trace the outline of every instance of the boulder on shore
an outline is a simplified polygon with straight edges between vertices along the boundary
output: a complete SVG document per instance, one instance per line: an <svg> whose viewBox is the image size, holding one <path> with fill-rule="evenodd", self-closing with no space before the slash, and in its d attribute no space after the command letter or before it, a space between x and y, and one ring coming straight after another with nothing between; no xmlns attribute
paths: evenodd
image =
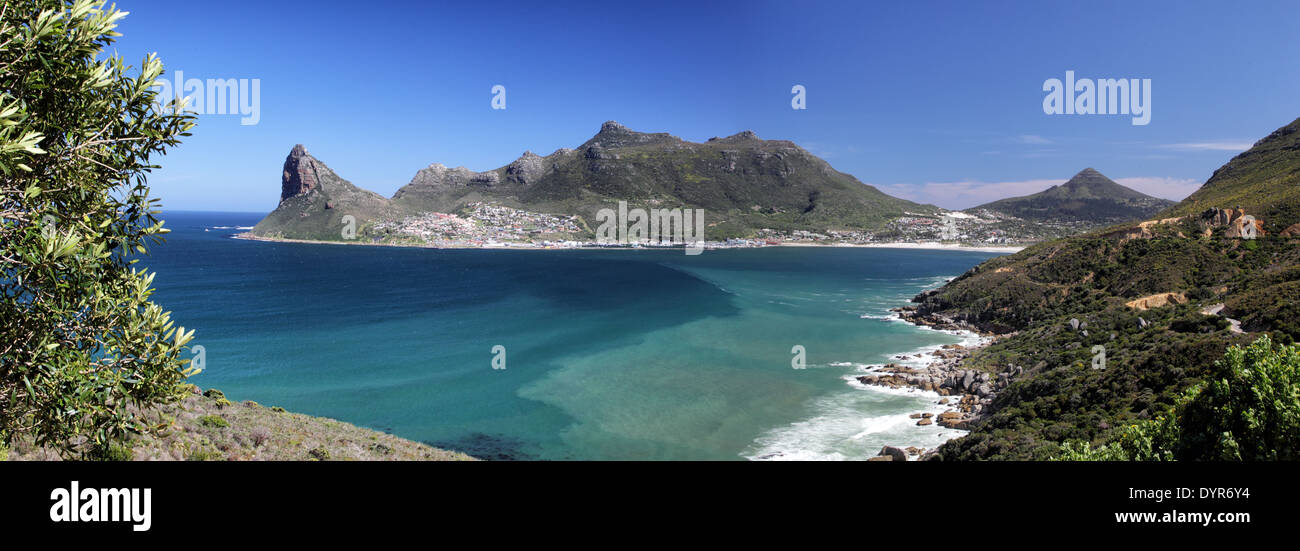
<svg viewBox="0 0 1300 551"><path fill-rule="evenodd" d="M891 446L884 446L878 456L889 456L895 461L907 461L908 455L905 450Z"/></svg>

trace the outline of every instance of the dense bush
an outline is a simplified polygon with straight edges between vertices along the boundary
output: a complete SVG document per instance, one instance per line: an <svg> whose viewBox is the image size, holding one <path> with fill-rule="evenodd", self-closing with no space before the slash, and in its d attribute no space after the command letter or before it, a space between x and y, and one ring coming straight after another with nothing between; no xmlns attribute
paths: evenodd
<svg viewBox="0 0 1300 551"><path fill-rule="evenodd" d="M133 267L141 255L166 232L157 216L157 200L149 198L145 175L156 166L151 159L178 143L193 124L193 117L159 105L152 87L164 68L156 56L146 56L135 77L119 57L111 54L117 23L126 13L90 0L30 0L4 3L0 15L0 436L7 440L23 434L68 455L115 458L114 444L132 432L148 430L130 408L179 400L188 361L180 356L193 333L174 326L167 312L151 301L153 275Z"/></svg>
<svg viewBox="0 0 1300 551"><path fill-rule="evenodd" d="M1229 348L1207 381L1188 390L1169 414L1126 426L1117 441L1093 449L1087 442L1073 442L1063 445L1059 459L1066 460L1209 460L1240 461L1300 460L1300 345L1275 346L1269 337L1265 336L1246 347L1236 346Z"/></svg>

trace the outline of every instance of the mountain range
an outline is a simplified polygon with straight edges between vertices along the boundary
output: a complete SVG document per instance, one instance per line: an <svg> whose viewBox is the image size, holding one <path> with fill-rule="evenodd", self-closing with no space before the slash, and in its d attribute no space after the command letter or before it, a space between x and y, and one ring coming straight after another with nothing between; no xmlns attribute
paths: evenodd
<svg viewBox="0 0 1300 551"><path fill-rule="evenodd" d="M299 145L294 147L283 165L280 205L254 228L252 234L266 237L337 240L344 215L353 215L359 225L426 212L454 212L473 202L490 202L535 212L574 215L591 222L599 209L613 207L623 200L636 207L705 209L710 239L751 235L761 227L778 230L877 229L903 214L937 215L942 209L893 197L831 167L827 162L786 140L764 140L749 131L696 144L665 133L638 133L610 120L590 139L574 149L560 149L543 157L528 151L506 166L482 172L433 164L416 172L411 181L389 198L361 189L340 177Z"/></svg>

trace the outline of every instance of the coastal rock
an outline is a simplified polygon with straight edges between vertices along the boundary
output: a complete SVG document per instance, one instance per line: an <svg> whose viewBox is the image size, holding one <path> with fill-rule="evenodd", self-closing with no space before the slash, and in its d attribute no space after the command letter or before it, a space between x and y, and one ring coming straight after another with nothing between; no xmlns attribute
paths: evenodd
<svg viewBox="0 0 1300 551"><path fill-rule="evenodd" d="M905 450L891 446L885 446L878 455L891 457L895 461L907 461L908 455Z"/></svg>
<svg viewBox="0 0 1300 551"><path fill-rule="evenodd" d="M918 426L925 426L930 425L934 422L931 419L927 418L923 418L919 420L918 420L916 424Z"/></svg>
<svg viewBox="0 0 1300 551"><path fill-rule="evenodd" d="M893 457L889 456L874 456L866 460L869 461L894 461Z"/></svg>

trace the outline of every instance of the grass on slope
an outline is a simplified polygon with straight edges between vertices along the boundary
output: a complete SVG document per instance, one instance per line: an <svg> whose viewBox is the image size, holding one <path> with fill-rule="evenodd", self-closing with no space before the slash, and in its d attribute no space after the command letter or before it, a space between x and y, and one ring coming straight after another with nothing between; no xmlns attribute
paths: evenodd
<svg viewBox="0 0 1300 551"><path fill-rule="evenodd" d="M265 407L251 401L232 403L218 390L210 389L201 395L195 386L194 393L178 403L165 406L143 413L152 424L163 424L168 427L159 436L134 436L127 446L115 446L106 459L112 460L271 461L354 460L473 460L465 454L437 449L427 445L331 419L288 412L278 407ZM8 460L59 460L59 456L50 449L33 447L27 439L17 438L8 451ZM0 460L5 455L0 447Z"/></svg>

